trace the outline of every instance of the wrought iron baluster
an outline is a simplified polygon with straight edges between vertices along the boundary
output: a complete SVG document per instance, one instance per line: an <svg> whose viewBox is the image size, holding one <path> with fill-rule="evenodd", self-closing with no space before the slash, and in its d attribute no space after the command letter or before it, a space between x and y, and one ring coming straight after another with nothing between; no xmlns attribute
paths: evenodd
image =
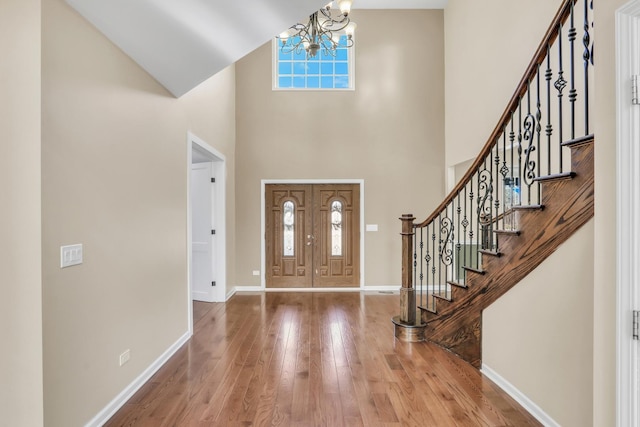
<svg viewBox="0 0 640 427"><path fill-rule="evenodd" d="M537 68L536 79L536 94L537 98L536 105L536 124L537 146L537 177L541 176L541 132L542 128L541 123L542 114L541 109L540 82L540 64ZM537 183L537 204L541 204L541 184L539 180Z"/></svg>
<svg viewBox="0 0 640 427"><path fill-rule="evenodd" d="M435 219L431 224L432 247L432 281L431 285L432 289L432 294L435 290L436 278L436 265L437 261L436 254L437 254L435 244L436 237L435 224ZM435 301L431 297L431 301L435 304Z"/></svg>
<svg viewBox="0 0 640 427"><path fill-rule="evenodd" d="M507 167L506 160L507 159L506 148L507 130L505 126L502 135L502 141L503 149L502 147L503 159L503 164L500 170L502 177L502 188L504 189L505 184L507 176L509 172L509 168ZM502 211L503 215L502 220L503 226L502 224L503 229L506 229L506 212L507 208L506 204L507 200L503 195Z"/></svg>
<svg viewBox="0 0 640 427"><path fill-rule="evenodd" d="M512 112L511 116L511 120L510 125L511 128L509 136L511 147L511 156L510 177L512 183L514 179L514 150L515 152L514 144L515 140L514 121L514 116ZM508 207L511 208L511 206Z"/></svg>
<svg viewBox="0 0 640 427"><path fill-rule="evenodd" d="M440 276L439 291L442 296L442 287L446 295L447 291L448 272L453 263L453 249L450 245L454 230L453 223L449 216L449 206L446 206L444 213L444 217L441 217L440 238L441 249L440 253L441 265L441 270L444 269L444 280L442 280L442 273Z"/></svg>
<svg viewBox="0 0 640 427"><path fill-rule="evenodd" d="M499 178L500 170L499 166L500 162L500 155L499 148L500 138L498 137L495 142L495 154L494 158L495 170L494 200L495 218L495 223L492 222L492 238L494 238L493 229L498 228L499 224L498 223L499 219L500 199L498 186L500 181ZM497 250L497 236L496 238L495 250Z"/></svg>
<svg viewBox="0 0 640 427"><path fill-rule="evenodd" d="M473 200L474 202L473 177L470 181L469 201L471 208L469 212L470 218L469 244L470 253L469 256L469 261L471 267L473 264L473 254L474 232L473 226L474 222L474 218Z"/></svg>
<svg viewBox="0 0 640 427"><path fill-rule="evenodd" d="M551 81L553 73L551 66L551 58L550 47L548 44L547 49L547 53L546 57L547 61L547 68L545 73L545 77L547 84L547 123L546 127L547 143L547 175L551 175L551 142L553 131L551 120Z"/></svg>
<svg viewBox="0 0 640 427"><path fill-rule="evenodd" d="M455 265L456 263L455 272L456 282L460 283L460 251L462 246L460 242L461 211L460 200L460 192L458 192L456 196L456 203L457 205L456 209L457 215L457 226L456 230L457 234L456 239L456 260Z"/></svg>
<svg viewBox="0 0 640 427"><path fill-rule="evenodd" d="M464 237L463 244L464 244L463 251L463 266L467 266L467 228L469 223L467 215L467 188L465 185L464 190L464 195L463 199L464 205L464 215L462 223L463 229L463 239ZM466 272L463 269L464 278L466 284Z"/></svg>
<svg viewBox="0 0 640 427"><path fill-rule="evenodd" d="M518 165L517 172L517 181L513 183L513 188L517 188L522 185L522 151L523 153L522 145L523 135L522 104L522 98L520 98L518 104L518 134L517 141ZM513 200L513 206L517 205L516 204L516 200ZM515 196L515 189L514 194Z"/></svg>
<svg viewBox="0 0 640 427"><path fill-rule="evenodd" d="M430 300L429 283L430 283L429 279L430 273L430 266L432 258L429 248L429 244L428 239L425 243L426 251L424 258L425 264L425 285L426 303L429 307ZM427 240L429 236L429 224L424 228ZM422 233L421 236L422 239Z"/></svg>
<svg viewBox="0 0 640 427"><path fill-rule="evenodd" d="M589 135L589 83L588 85L589 77L589 62L593 63L593 46L590 47L589 20L589 11L588 0L584 0L584 28L583 43L584 49L583 53L584 69L584 97L585 135ZM593 9L593 1L591 1L591 9Z"/></svg>
<svg viewBox="0 0 640 427"><path fill-rule="evenodd" d="M527 186L527 204L531 205L531 188L536 177L535 171L536 167L536 163L534 159L532 159L533 153L536 149L533 136L536 122L535 118L531 113L530 102L531 104L530 95L531 90L529 82L527 90L527 114L524 121L524 139L528 144L525 150L525 156L523 181Z"/></svg>
<svg viewBox="0 0 640 427"><path fill-rule="evenodd" d="M563 139L563 89L566 87L567 83L563 76L563 66L562 43L562 24L559 24L558 29L558 77L554 84L554 86L558 93L558 158L559 172L562 173L563 169L563 149L562 145Z"/></svg>
<svg viewBox="0 0 640 427"><path fill-rule="evenodd" d="M419 280L420 287L419 298L419 305L423 305L423 296L424 288L423 290L424 280L423 266L424 252L423 229L421 226L420 231L420 240L419 244L420 252L420 257ZM417 256L416 254L417 248L415 240L417 239L417 234L414 229L414 283L416 283L415 278L415 272L417 260Z"/></svg>
<svg viewBox="0 0 640 427"><path fill-rule="evenodd" d="M480 235L478 241L480 249L485 249L489 247L489 236L486 234L491 223L492 207L493 177L491 170L487 168L488 157L485 157L483 168L479 170L477 175L478 183L477 216L477 228ZM476 256L476 268L479 268L479 260Z"/></svg>
<svg viewBox="0 0 640 427"><path fill-rule="evenodd" d="M438 257L439 261L438 266L438 284L437 282L438 290L438 295L441 295L441 289L440 289L442 281L442 271L444 263L443 258L443 253L442 230L442 213L440 213L438 217L439 224L438 225L439 234L438 239Z"/></svg>
<svg viewBox="0 0 640 427"><path fill-rule="evenodd" d="M571 2L570 7L570 27L568 31L568 37L570 45L570 88L568 97L570 104L570 131L571 139L575 139L575 104L577 97L577 91L575 87L575 69L574 65L575 61L574 50L574 46L577 33L574 22L574 2Z"/></svg>

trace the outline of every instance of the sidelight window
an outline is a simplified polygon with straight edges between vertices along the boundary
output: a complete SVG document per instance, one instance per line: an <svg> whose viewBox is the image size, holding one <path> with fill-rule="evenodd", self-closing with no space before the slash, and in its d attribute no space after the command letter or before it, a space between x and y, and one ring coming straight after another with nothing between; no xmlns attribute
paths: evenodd
<svg viewBox="0 0 640 427"><path fill-rule="evenodd" d="M286 201L283 206L283 256L294 256L295 228L295 208L293 202L289 201Z"/></svg>
<svg viewBox="0 0 640 427"><path fill-rule="evenodd" d="M334 201L331 205L330 219L331 223L331 252L332 256L342 256L342 243L343 221L343 207L341 201Z"/></svg>

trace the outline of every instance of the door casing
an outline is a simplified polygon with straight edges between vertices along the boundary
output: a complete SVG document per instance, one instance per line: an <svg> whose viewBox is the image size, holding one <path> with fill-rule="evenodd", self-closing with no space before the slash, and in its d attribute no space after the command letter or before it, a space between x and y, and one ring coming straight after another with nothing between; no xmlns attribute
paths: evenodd
<svg viewBox="0 0 640 427"><path fill-rule="evenodd" d="M360 261L360 287L338 288L285 288L289 291L316 291L326 289L333 291L347 291L360 290L364 288L365 279L364 264L365 255L364 240L365 231L364 216L365 207L364 192L364 179L277 179L267 180L265 179L261 181L261 284L260 289L267 291L272 291L283 290L279 288L266 288L266 242L265 235L266 231L265 212L266 199L265 198L265 186L268 184L357 184L360 188Z"/></svg>
<svg viewBox="0 0 640 427"><path fill-rule="evenodd" d="M616 203L617 219L617 284L616 333L617 337L616 408L616 425L620 427L640 424L640 341L632 340L632 310L640 310L640 267L638 263L640 243L640 194L640 148L638 144L640 137L640 106L631 104L631 75L640 74L640 0L634 0L616 11L616 69L617 135L616 142L617 164L617 199Z"/></svg>
<svg viewBox="0 0 640 427"><path fill-rule="evenodd" d="M222 302L226 300L226 173L226 159L224 155L192 133L188 131L187 136L187 248L188 252L187 261L188 322L191 333L193 328L191 269L192 257L192 222L191 199L191 166L194 160L194 156L213 163L212 171L215 179L217 188L215 193L214 212L216 235L216 241L214 266L216 273L216 286L212 296L213 301Z"/></svg>

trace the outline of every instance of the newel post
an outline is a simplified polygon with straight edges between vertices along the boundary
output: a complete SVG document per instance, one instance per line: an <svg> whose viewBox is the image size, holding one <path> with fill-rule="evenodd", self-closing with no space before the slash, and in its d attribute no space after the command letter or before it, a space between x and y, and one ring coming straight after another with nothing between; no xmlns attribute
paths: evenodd
<svg viewBox="0 0 640 427"><path fill-rule="evenodd" d="M414 226L413 222L416 218L411 214L403 214L401 218L402 224L402 286L400 290L400 321L409 324L414 324L416 320L416 300L415 289L413 286L413 246Z"/></svg>

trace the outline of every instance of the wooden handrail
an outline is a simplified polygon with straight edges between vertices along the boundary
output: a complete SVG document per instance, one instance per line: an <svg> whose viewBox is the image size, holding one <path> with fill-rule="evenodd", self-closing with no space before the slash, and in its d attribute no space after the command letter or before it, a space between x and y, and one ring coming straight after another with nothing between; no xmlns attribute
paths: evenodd
<svg viewBox="0 0 640 427"><path fill-rule="evenodd" d="M481 151L463 177L449 194L437 208L422 222L413 226L416 228L424 227L433 221L454 199L460 191L464 188L492 150L497 139L500 136L511 119L511 115L516 111L519 102L527 91L529 83L538 71L538 67L542 64L546 57L548 47L554 43L558 36L558 29L567 19L571 11L571 6L575 4L578 0L563 0L561 5L552 22L546 32L542 40L509 102L496 126Z"/></svg>

